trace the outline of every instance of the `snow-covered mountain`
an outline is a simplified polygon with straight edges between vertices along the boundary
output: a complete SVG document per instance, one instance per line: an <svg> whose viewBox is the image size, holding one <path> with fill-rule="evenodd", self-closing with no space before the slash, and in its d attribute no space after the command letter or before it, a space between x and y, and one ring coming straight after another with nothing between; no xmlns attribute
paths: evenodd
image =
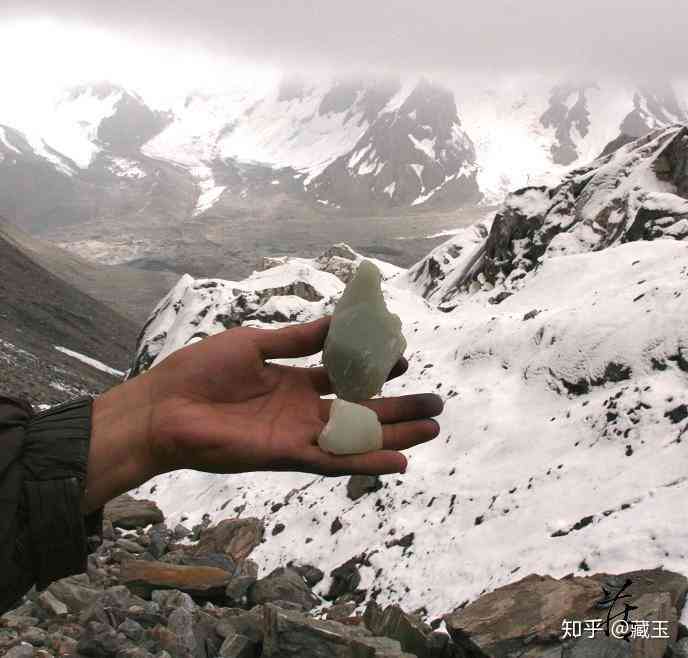
<svg viewBox="0 0 688 658"><path fill-rule="evenodd" d="M232 246L226 224L238 220L279 220L296 217L317 221L329 218L445 211L460 207L501 202L508 191L531 184L551 184L569 170L587 164L599 154L653 129L688 120L682 96L669 85L651 88L611 81L576 86L536 77L505 80L442 80L351 77L331 80L288 78L280 82L231 87L223 92L193 92L161 108L135 92L106 83L86 85L65 92L55 103L31 114L0 119L0 211L19 225L45 234L84 256L110 263L133 262L146 266L198 272L204 255L208 271L217 271Z"/></svg>
<svg viewBox="0 0 688 658"><path fill-rule="evenodd" d="M353 500L347 493L347 480L284 473L223 476L183 470L160 476L133 492L157 501L170 521L186 516L194 524L207 512L214 521L234 514L264 518L269 533L254 555L267 572L291 559L320 566L326 573L351 559L358 564L366 597L384 603L395 601L412 610L423 606L429 619L531 572L561 577L569 573L663 567L686 574L686 529L681 516L688 487L685 450L688 420L688 243L685 225L687 136L685 127L662 128L571 174L554 187L534 187L511 194L493 219L460 231L408 271L382 264L386 304L402 318L409 363L407 374L385 385L384 396L433 391L446 400L438 439L410 450L407 474L381 478L380 486ZM143 333L135 361L135 372L153 366L173 350L238 323L267 328L314 319L330 312L360 256L341 244L318 259L272 259L245 281L197 280L185 276L154 311ZM280 362L315 366L317 356ZM327 577L318 587L325 593L330 583Z"/></svg>
<svg viewBox="0 0 688 658"><path fill-rule="evenodd" d="M508 192L527 185L540 184L552 185L570 168L587 164L600 155L612 141L618 146L631 138L642 136L653 129L688 120L683 87L667 85L651 87L609 80L580 85L563 84L541 77L526 77L499 81L487 85L482 80L458 81L453 83L458 108L464 128L475 145L479 187L489 200L500 202Z"/></svg>

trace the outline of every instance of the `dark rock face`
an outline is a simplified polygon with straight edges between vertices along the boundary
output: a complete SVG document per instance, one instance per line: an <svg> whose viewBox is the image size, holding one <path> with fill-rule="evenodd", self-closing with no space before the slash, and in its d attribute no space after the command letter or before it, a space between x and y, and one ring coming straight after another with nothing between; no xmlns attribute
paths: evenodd
<svg viewBox="0 0 688 658"><path fill-rule="evenodd" d="M476 202L482 198L475 179L475 150L469 137L462 130L453 95L450 91L424 80L419 83L398 108L379 114L352 150L331 163L308 187L317 197L347 208L393 207L415 205L426 205L434 207L455 207Z"/></svg>
<svg viewBox="0 0 688 658"><path fill-rule="evenodd" d="M485 595L475 602L446 616L445 621L452 637L458 639L468 636L484 651L498 658L505 658L528 648L527 655L578 656L643 656L661 658L667 649L677 641L678 619L688 591L688 579L678 574L656 569L637 571L614 575L601 573L586 578L566 577L559 580L534 574ZM618 591L628 578L631 582L624 592L630 594L628 602L637 607L630 614L630 620L664 620L669 622L667 627L669 637L665 639L636 637L628 644L622 639L606 637L603 630L595 634L594 642L586 641L584 637L563 638L563 620L606 619L608 606L601 608L597 605L605 597L603 587L610 591ZM613 614L624 610L624 601L618 601Z"/></svg>
<svg viewBox="0 0 688 658"><path fill-rule="evenodd" d="M556 142L551 146L552 159L555 164L568 165L575 161L579 156L571 133L574 129L583 137L587 135L590 125L590 116L585 95L587 87L576 87L566 85L555 87L552 92L549 107L540 118L541 124L546 128L551 127L555 128ZM571 99L575 99L570 107L567 102Z"/></svg>
<svg viewBox="0 0 688 658"><path fill-rule="evenodd" d="M623 121L620 127L621 133L635 138L640 137L659 127L688 120L688 116L678 99L675 92L670 86L643 87L636 92L633 99L634 108Z"/></svg>
<svg viewBox="0 0 688 658"><path fill-rule="evenodd" d="M115 112L100 123L97 134L99 140L114 152L128 154L138 149L146 142L160 132L171 119L171 116L165 113L154 111L147 107L141 98L131 92L123 92L121 97L115 106Z"/></svg>

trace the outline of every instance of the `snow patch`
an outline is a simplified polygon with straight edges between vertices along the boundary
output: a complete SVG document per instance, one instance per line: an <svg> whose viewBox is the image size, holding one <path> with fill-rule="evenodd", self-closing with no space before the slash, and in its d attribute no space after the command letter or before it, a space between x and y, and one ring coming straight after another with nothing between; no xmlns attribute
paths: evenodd
<svg viewBox="0 0 688 658"><path fill-rule="evenodd" d="M116 377L123 377L125 373L124 372L110 367L100 361L79 353L60 346L54 346L54 349L80 361L96 369Z"/></svg>

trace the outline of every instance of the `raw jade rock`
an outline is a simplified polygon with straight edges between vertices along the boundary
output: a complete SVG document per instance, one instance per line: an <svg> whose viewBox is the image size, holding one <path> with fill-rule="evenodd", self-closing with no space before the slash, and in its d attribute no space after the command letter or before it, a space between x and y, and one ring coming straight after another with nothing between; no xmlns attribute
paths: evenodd
<svg viewBox="0 0 688 658"><path fill-rule="evenodd" d="M323 361L334 391L339 398L352 402L369 399L378 394L392 369L406 348L406 341L401 332L401 319L387 310L381 288L381 273L371 261L364 260L358 268L355 275L347 285L335 309L323 350Z"/></svg>
<svg viewBox="0 0 688 658"><path fill-rule="evenodd" d="M335 399L331 407L329 420L319 435L318 444L322 450L336 455L359 454L379 450L383 447L382 428L376 413L372 410L362 405L348 402L343 400Z"/></svg>

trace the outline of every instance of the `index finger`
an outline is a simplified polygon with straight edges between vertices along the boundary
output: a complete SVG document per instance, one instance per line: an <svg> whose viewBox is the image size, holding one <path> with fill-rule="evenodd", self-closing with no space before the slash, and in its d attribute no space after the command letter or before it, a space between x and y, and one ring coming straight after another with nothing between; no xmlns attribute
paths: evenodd
<svg viewBox="0 0 688 658"><path fill-rule="evenodd" d="M325 316L317 320L276 329L252 328L251 339L261 352L264 359L291 358L313 355L322 350L330 326L331 316Z"/></svg>

